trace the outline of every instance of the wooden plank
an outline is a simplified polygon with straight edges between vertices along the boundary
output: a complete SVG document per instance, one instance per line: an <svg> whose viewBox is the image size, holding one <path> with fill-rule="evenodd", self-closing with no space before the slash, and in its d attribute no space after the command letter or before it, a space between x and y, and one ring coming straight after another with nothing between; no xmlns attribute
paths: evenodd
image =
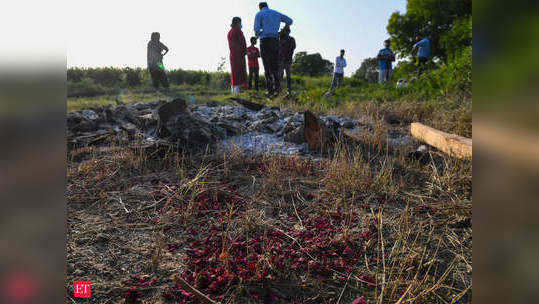
<svg viewBox="0 0 539 304"><path fill-rule="evenodd" d="M264 105L248 101L240 98L233 97L228 99L231 100L235 103L248 109L254 111L260 111L263 107L264 109Z"/></svg>
<svg viewBox="0 0 539 304"><path fill-rule="evenodd" d="M467 138L453 134L446 133L422 124L420 123L411 123L411 135L416 138L452 156L459 158L466 158L464 159L472 158L472 139Z"/></svg>

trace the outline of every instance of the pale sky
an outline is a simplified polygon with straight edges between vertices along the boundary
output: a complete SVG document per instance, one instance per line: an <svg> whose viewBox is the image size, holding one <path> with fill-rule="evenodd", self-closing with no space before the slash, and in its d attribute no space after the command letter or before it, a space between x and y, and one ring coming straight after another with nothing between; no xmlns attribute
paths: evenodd
<svg viewBox="0 0 539 304"><path fill-rule="evenodd" d="M258 11L258 0L197 0L155 1L93 0L91 1L63 1L68 8L63 30L65 34L67 47L67 65L82 67L146 67L146 46L152 32L157 31L161 33L161 41L169 47L171 51L163 58L166 69L175 69L215 71L222 56L227 58L226 69L230 69L228 61L229 50L226 37L229 30L232 17L237 16L241 17L243 22L243 31L247 41L253 34L253 23L255 15ZM291 17L294 21L291 34L296 40L297 45L296 52L320 53L324 58L333 61L340 49L345 48L348 66L345 70L346 75L351 75L359 66L364 58L375 56L388 36L386 29L388 18L395 11L405 12L406 0L268 0L269 7Z"/></svg>

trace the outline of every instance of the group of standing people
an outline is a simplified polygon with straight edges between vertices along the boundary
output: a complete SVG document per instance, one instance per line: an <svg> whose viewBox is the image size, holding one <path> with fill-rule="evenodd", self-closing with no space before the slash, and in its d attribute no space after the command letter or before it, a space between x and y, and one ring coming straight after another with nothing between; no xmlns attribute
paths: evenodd
<svg viewBox="0 0 539 304"><path fill-rule="evenodd" d="M379 84L385 84L390 82L392 77L392 64L395 60L394 52L390 48L391 44L390 40L384 40L384 48L380 50L377 56L379 72L378 80ZM416 42L413 47L412 54L418 67L418 73L421 74L424 70L428 59L430 55L430 40L426 37L420 34L416 35Z"/></svg>
<svg viewBox="0 0 539 304"><path fill-rule="evenodd" d="M291 78L290 69L294 50L296 46L294 38L290 36L290 26L294 21L286 15L269 8L266 2L259 3L259 12L255 15L254 28L255 36L250 39L251 45L247 47L245 38L242 30L241 17L234 17L231 25L231 29L228 34L228 40L230 52L231 74L231 88L232 94L238 94L240 87L247 87L247 72L245 64L245 57L247 54L248 60L249 72L248 87L252 89L252 83L254 79L255 89L258 90L258 83L259 67L258 58L261 58L264 66L267 90L268 97L279 94L281 90L281 82L285 72L287 77L287 88L290 93L291 89ZM257 40L260 40L260 51L256 46ZM284 28L279 32L281 22L285 24Z"/></svg>
<svg viewBox="0 0 539 304"><path fill-rule="evenodd" d="M291 70L292 59L296 45L295 39L290 36L290 26L294 23L290 17L269 8L267 2L259 2L259 10L254 19L254 30L255 36L250 38L250 46L247 47L246 40L242 30L242 21L240 17L234 17L227 37L230 51L231 77L231 94L239 94L241 86L251 89L254 81L255 90L259 90L259 60L261 56L264 67L267 91L267 97L277 96L281 91L281 82L286 72L288 94L292 91ZM170 50L160 40L160 33L153 32L147 47L147 62L153 85L156 89L161 85L168 89L169 85L163 62L163 57ZM385 84L391 81L392 73L392 64L395 60L395 56L391 48L391 40L385 40L383 49L379 51L377 56L379 72L377 81L381 84ZM423 71L430 53L430 42L428 38L417 34L416 39L417 43L413 46L412 55L416 60L419 67L419 74ZM346 50L342 50L335 60L333 80L331 84L330 91L341 86L344 76L344 68L348 65L344 56ZM249 75L247 79L247 69L245 58L247 55ZM281 23L285 23L284 28L279 32ZM255 46L260 39L260 50Z"/></svg>

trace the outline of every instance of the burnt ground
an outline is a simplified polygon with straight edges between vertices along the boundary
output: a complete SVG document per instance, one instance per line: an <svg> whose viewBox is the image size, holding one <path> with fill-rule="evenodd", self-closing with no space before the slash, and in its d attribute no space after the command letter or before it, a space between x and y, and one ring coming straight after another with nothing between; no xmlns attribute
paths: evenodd
<svg viewBox="0 0 539 304"><path fill-rule="evenodd" d="M251 154L242 149L189 151L168 145L146 145L127 124L113 132L73 133L68 148L68 214L66 303L201 303L197 291L221 303L373 303L379 302L448 303L454 300L471 302L471 195L471 162L453 159L433 150L416 159L410 156L418 143L411 141L397 146L391 145L387 135L394 126L373 117L372 134L354 142L338 140L327 154L314 157L305 152L301 155ZM86 301L73 298L73 280L92 280L92 297ZM195 291L182 283L187 282Z"/></svg>

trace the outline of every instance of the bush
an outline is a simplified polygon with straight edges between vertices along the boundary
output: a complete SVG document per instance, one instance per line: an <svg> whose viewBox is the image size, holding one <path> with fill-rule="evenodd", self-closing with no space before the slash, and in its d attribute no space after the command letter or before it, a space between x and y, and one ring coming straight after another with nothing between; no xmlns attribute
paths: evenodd
<svg viewBox="0 0 539 304"><path fill-rule="evenodd" d="M349 78L345 77L343 80L343 86L358 87L362 86L364 83L365 82L357 78Z"/></svg>
<svg viewBox="0 0 539 304"><path fill-rule="evenodd" d="M133 69L129 68L125 68L124 70L125 76L125 80L127 84L128 87L136 87L142 84L142 70L139 68Z"/></svg>
<svg viewBox="0 0 539 304"><path fill-rule="evenodd" d="M183 84L194 85L205 85L209 82L206 76L208 73L200 71L187 71L180 69L175 70L171 70L167 72L167 75L171 84L175 84L179 85Z"/></svg>
<svg viewBox="0 0 539 304"><path fill-rule="evenodd" d="M74 82L81 82L85 75L85 70L81 68L69 68L67 71L67 81Z"/></svg>
<svg viewBox="0 0 539 304"><path fill-rule="evenodd" d="M87 69L85 73L85 78L89 78L94 80L98 84L103 86L112 87L116 85L121 83L123 78L123 71L120 69L109 67L104 68L95 68Z"/></svg>
<svg viewBox="0 0 539 304"><path fill-rule="evenodd" d="M420 89L431 91L436 95L446 96L455 94L460 95L465 94L471 96L472 78L471 72L472 68L472 47L468 47L457 56L450 60L448 64L443 64L440 68L431 70L420 78L420 84L424 85Z"/></svg>
<svg viewBox="0 0 539 304"><path fill-rule="evenodd" d="M115 89L108 88L101 86L103 85L98 84L92 79L85 78L80 81L76 82L72 81L67 81L67 97L91 97L114 93Z"/></svg>
<svg viewBox="0 0 539 304"><path fill-rule="evenodd" d="M230 87L230 73L222 72L218 72L214 73L211 73L210 82L209 86L215 89L226 89Z"/></svg>

